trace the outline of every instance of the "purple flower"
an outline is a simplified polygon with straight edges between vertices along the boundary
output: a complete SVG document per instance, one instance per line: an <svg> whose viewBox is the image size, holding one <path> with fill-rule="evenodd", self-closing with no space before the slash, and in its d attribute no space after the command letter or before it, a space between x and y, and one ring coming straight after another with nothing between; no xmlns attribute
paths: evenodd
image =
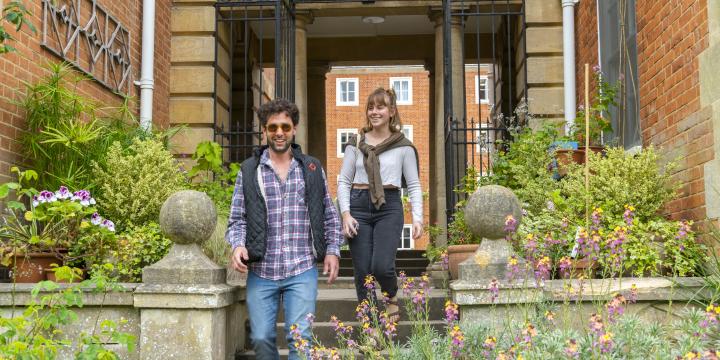
<svg viewBox="0 0 720 360"><path fill-rule="evenodd" d="M685 220L684 220L680 222L679 223L679 228L677 234L675 238L678 239L682 239L687 238L688 234L692 232L691 225L692 227L692 222L689 222Z"/></svg>
<svg viewBox="0 0 720 360"><path fill-rule="evenodd" d="M44 190L40 192L40 193L37 197L39 204L45 203L49 203L57 201L57 197L56 197L55 193L54 193L50 191Z"/></svg>
<svg viewBox="0 0 720 360"><path fill-rule="evenodd" d="M569 278L572 270L572 262L570 258L565 256L566 257L562 257L558 263L559 270L562 278Z"/></svg>
<svg viewBox="0 0 720 360"><path fill-rule="evenodd" d="M306 315L306 319L310 325L311 328L314 322L315 318L315 317L313 313L309 313Z"/></svg>
<svg viewBox="0 0 720 360"><path fill-rule="evenodd" d="M625 210L623 216L623 218L628 227L633 225L632 224L634 219L634 213L635 209L633 206L629 205L625 205Z"/></svg>
<svg viewBox="0 0 720 360"><path fill-rule="evenodd" d="M39 196L35 195L32 198L32 205L33 207L37 207L40 203L40 199Z"/></svg>
<svg viewBox="0 0 720 360"><path fill-rule="evenodd" d="M115 226L113 222L107 219L104 219L100 225L100 226L105 228L112 232L115 232Z"/></svg>
<svg viewBox="0 0 720 360"><path fill-rule="evenodd" d="M555 211L555 205L553 201L552 200L548 200L546 203L546 207L550 212Z"/></svg>
<svg viewBox="0 0 720 360"><path fill-rule="evenodd" d="M91 219L91 223L94 225L101 225L101 224L103 220L101 216L96 212L92 214Z"/></svg>
<svg viewBox="0 0 720 360"><path fill-rule="evenodd" d="M507 277L509 281L512 281L517 278L520 273L520 269L518 257L516 255L512 255L508 258L507 273Z"/></svg>
<svg viewBox="0 0 720 360"><path fill-rule="evenodd" d="M81 190L75 192L72 197L71 200L75 201L79 201L81 205L86 206L88 206L96 204L95 199L91 197L90 192L86 190Z"/></svg>
<svg viewBox="0 0 720 360"><path fill-rule="evenodd" d="M458 305L449 300L447 300L445 304L445 320L448 324L449 325L455 322L458 318L459 313L458 309Z"/></svg>
<svg viewBox="0 0 720 360"><path fill-rule="evenodd" d="M59 190L55 192L55 197L56 195L57 199L69 199L73 196L72 195L68 189L68 188L64 186L60 186Z"/></svg>
<svg viewBox="0 0 720 360"><path fill-rule="evenodd" d="M491 302L494 303L498 299L499 295L499 285L497 279L493 278L490 283L488 287L488 289L491 295Z"/></svg>
<svg viewBox="0 0 720 360"><path fill-rule="evenodd" d="M630 295L629 293L628 301L631 303L636 303L638 299L638 289L636 285L636 284L633 283L631 286Z"/></svg>
<svg viewBox="0 0 720 360"><path fill-rule="evenodd" d="M447 251L443 251L440 257L441 259L441 265L443 270L445 271L449 270L449 256Z"/></svg>
<svg viewBox="0 0 720 360"><path fill-rule="evenodd" d="M622 315L624 312L624 306L626 303L625 297L621 294L616 294L610 302L606 306L607 311L608 315L608 321L612 323L616 320L616 317Z"/></svg>
<svg viewBox="0 0 720 360"><path fill-rule="evenodd" d="M368 275L365 277L364 286L367 290L371 292L375 290L375 280L373 276L372 275Z"/></svg>

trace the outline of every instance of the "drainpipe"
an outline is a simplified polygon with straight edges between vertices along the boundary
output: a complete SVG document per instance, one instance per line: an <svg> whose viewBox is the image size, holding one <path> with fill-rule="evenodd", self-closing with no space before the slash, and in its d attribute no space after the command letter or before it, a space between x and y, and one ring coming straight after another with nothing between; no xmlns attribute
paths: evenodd
<svg viewBox="0 0 720 360"><path fill-rule="evenodd" d="M154 80L153 79L154 54L155 0L143 0L142 38L141 73L140 80L134 83L140 87L140 125L142 129L149 131L152 127L153 99Z"/></svg>
<svg viewBox="0 0 720 360"><path fill-rule="evenodd" d="M563 12L563 51L564 73L564 105L565 129L566 135L573 126L576 113L576 90L575 67L575 43L574 34L575 30L574 17L574 6L579 0L561 0Z"/></svg>

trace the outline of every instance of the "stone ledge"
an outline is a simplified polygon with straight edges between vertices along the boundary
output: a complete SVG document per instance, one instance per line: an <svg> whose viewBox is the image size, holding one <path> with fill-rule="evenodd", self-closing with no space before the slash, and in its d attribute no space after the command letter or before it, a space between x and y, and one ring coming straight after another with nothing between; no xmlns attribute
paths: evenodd
<svg viewBox="0 0 720 360"><path fill-rule="evenodd" d="M188 309L208 309L225 307L244 299L244 289L223 284L215 285L202 285L162 284L143 284L138 287L134 293L134 306L138 308L165 308ZM240 291L242 295L238 294Z"/></svg>
<svg viewBox="0 0 720 360"><path fill-rule="evenodd" d="M124 291L116 291L104 293L93 293L93 288L84 288L85 293L83 300L84 306L132 306L134 302L133 299L133 291L142 284L134 283L121 283L120 285ZM19 283L14 285L10 283L4 283L0 285L0 306L25 306L31 303L31 293L33 289L37 284L31 283ZM61 289L69 288L69 284L59 284ZM39 296L51 294L49 292L41 292Z"/></svg>
<svg viewBox="0 0 720 360"><path fill-rule="evenodd" d="M542 287L536 287L534 281L518 281L511 283L504 281L499 282L499 296L493 303L489 289L489 284L481 284L464 280L453 281L450 285L453 300L460 305L471 305L514 304L550 301L551 302L562 302L569 298L573 302L578 300L578 291L581 281L576 279L569 280L555 280L545 281ZM708 298L708 292L703 289L703 279L699 277L672 278L656 277L646 278L627 278L582 280L583 289L580 301L592 301L607 300L614 294L619 292L627 295L630 291L632 284L636 285L638 296L638 301L685 301ZM569 293L565 288L574 289Z"/></svg>

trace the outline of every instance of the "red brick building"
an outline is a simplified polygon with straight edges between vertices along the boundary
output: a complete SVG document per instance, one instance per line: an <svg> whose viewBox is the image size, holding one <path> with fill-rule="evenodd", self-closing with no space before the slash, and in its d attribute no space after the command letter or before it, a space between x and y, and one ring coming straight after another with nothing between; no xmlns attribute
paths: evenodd
<svg viewBox="0 0 720 360"><path fill-rule="evenodd" d="M710 0L686 1L609 1L583 0L576 5L575 14L576 63L577 103L584 103L584 85L583 64L598 65L611 82L624 77L627 97L625 103L631 112L627 118L639 131L637 143L643 146L653 145L660 148L666 159L677 161L680 165L673 178L682 184L680 198L669 204L666 210L673 219L716 220L720 215L720 105L719 98L720 49L719 2ZM611 48L622 47L624 37L626 51L618 56Z"/></svg>
<svg viewBox="0 0 720 360"><path fill-rule="evenodd" d="M91 69L91 50L94 57L98 54L98 43L90 49L85 35L95 30L98 36L92 39L115 52L126 46L128 50L129 73L120 92L135 97L139 95L139 89L133 82L140 79L142 16L142 0L115 1L99 0L94 13L91 1L79 1L80 8L68 7L67 21L61 21L61 12L52 13L71 2L58 0L55 7L40 1L23 1L31 14L27 20L37 29L35 34L26 27L17 33L5 26L16 40L8 43L18 50L0 56L0 182L8 181L9 167L20 162L22 158L16 141L25 129L24 114L13 102L20 100L24 91L23 82L34 83L46 75L45 64L49 62L74 61L81 72L92 74L97 80L82 82L79 93L106 106L118 106L124 100L111 89L113 80L109 78L104 82L108 85L101 84L104 69L96 69L103 66L101 61L94 64L96 71L82 71ZM154 72L155 76L154 91L153 121L157 127L168 125L170 52L170 22L171 0L156 0ZM79 31L75 25L83 27L89 24L93 14L97 15L96 23L90 27L90 32ZM119 32L112 36L118 24L127 31L127 37L123 37ZM54 54L66 45L69 50L64 58ZM72 31L67 33L68 23L72 23ZM75 42L68 34L77 33ZM108 22L105 14L113 18ZM104 30L107 22L108 31Z"/></svg>

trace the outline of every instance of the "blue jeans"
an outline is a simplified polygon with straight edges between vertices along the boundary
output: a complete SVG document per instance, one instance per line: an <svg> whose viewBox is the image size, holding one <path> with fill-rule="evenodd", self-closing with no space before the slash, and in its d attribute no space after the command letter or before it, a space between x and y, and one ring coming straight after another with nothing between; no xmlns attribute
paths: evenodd
<svg viewBox="0 0 720 360"><path fill-rule="evenodd" d="M306 318L308 313L315 314L315 306L317 295L318 272L317 268L313 268L301 274L281 280L269 280L259 277L250 270L247 281L247 303L251 330L250 336L257 360L272 360L279 359L279 355L276 342L276 325L279 301L283 301L286 336L290 352L289 359L299 359L290 330L291 324L297 324L303 338L311 345L312 336L309 322Z"/></svg>

